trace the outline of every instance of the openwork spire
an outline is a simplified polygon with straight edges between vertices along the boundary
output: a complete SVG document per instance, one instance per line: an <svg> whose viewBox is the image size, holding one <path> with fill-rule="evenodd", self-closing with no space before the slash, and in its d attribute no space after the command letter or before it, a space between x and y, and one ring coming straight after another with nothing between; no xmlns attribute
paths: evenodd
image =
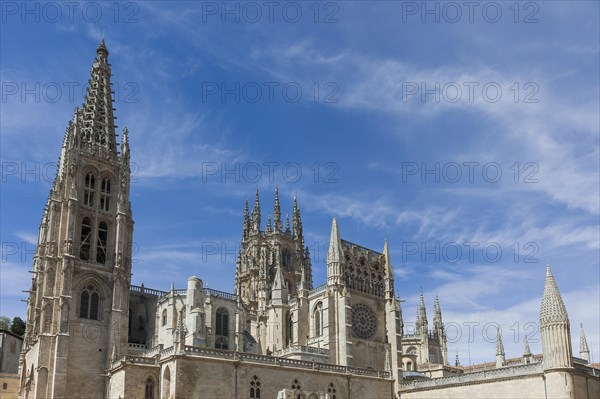
<svg viewBox="0 0 600 399"><path fill-rule="evenodd" d="M252 229L256 231L260 230L261 217L260 210L260 203L259 192L258 188L257 188L255 196L255 200L254 205L252 212Z"/></svg>
<svg viewBox="0 0 600 399"><path fill-rule="evenodd" d="M436 296L434 300L434 319L433 317L434 327L437 332L438 331L442 330L443 327L442 316L441 308L438 295L436 293Z"/></svg>
<svg viewBox="0 0 600 399"><path fill-rule="evenodd" d="M278 192L278 188L276 188L275 195L273 216L274 218L274 230L279 233L282 229L282 225L281 214L279 196Z"/></svg>
<svg viewBox="0 0 600 399"><path fill-rule="evenodd" d="M116 157L116 141L114 117L113 112L113 103L111 91L111 70L108 61L108 51L103 39L97 49L97 56L92 66L91 77L85 98L85 101L78 113L80 117L78 122L80 128L78 140L82 148L86 149L92 153L105 155L109 157Z"/></svg>
<svg viewBox="0 0 600 399"><path fill-rule="evenodd" d="M550 265L547 265L545 284L540 314L540 324L543 325L559 322L569 322L567 311L553 275L551 271Z"/></svg>
<svg viewBox="0 0 600 399"><path fill-rule="evenodd" d="M418 332L419 332L423 334L427 334L427 330L428 322L426 313L426 309L423 292L421 289L420 295L419 310L418 309L416 328L417 326Z"/></svg>
<svg viewBox="0 0 600 399"><path fill-rule="evenodd" d="M246 198L245 203L243 221L243 228L242 239L246 239L248 236L250 228L250 224L249 209L248 201Z"/></svg>
<svg viewBox="0 0 600 399"><path fill-rule="evenodd" d="M292 220L294 237L300 240L300 246L304 248L304 241L302 224L300 212L300 208L299 208L296 195L294 197L293 210Z"/></svg>

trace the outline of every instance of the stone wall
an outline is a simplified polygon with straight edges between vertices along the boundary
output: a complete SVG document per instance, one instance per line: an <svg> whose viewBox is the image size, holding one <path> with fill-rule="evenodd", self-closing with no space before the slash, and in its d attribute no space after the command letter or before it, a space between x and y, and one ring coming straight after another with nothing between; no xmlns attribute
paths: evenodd
<svg viewBox="0 0 600 399"><path fill-rule="evenodd" d="M353 375L316 370L312 370L263 364L243 363L218 359L186 357L174 360L164 364L161 368L169 366L171 377L173 383L173 370L176 370L176 382L171 384L174 390L170 392L179 398L213 398L217 397L238 398L245 398L249 397L252 382L260 381L261 398L275 398L282 389L292 389L299 387L298 392L316 392L327 393L329 389L336 389L336 399L393 398L393 380L384 378Z"/></svg>
<svg viewBox="0 0 600 399"><path fill-rule="evenodd" d="M19 365L19 358L23 340L10 332L2 330L0 333L0 373L17 373Z"/></svg>
<svg viewBox="0 0 600 399"><path fill-rule="evenodd" d="M575 370L560 370L548 372L541 371L541 364L528 366L499 369L494 372L496 378L491 378L490 372L471 373L460 376L408 383L402 385L401 395L403 399L440 398L461 398L465 397L497 399L517 397L525 399L587 399L600 397L600 376L591 375Z"/></svg>

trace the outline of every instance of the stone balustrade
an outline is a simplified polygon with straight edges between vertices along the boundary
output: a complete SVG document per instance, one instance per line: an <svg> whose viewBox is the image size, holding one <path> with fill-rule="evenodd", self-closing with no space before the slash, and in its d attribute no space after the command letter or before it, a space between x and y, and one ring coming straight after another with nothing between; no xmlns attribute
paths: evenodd
<svg viewBox="0 0 600 399"><path fill-rule="evenodd" d="M401 383L401 391L406 391L416 389L435 387L440 387L448 385L461 384L497 379L541 373L543 372L542 363L536 363L534 364L527 364L510 367L505 367L458 375L424 380L418 380Z"/></svg>

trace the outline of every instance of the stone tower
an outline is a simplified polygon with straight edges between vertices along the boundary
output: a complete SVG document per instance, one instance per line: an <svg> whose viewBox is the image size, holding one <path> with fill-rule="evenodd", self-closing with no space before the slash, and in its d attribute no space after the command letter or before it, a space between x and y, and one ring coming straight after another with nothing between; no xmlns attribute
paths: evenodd
<svg viewBox="0 0 600 399"><path fill-rule="evenodd" d="M328 333L328 345L331 355L331 360L336 364L357 367L369 366L391 371L396 381L396 392L402 377L401 363L402 355L402 318L400 304L394 293L394 275L387 242L384 242L383 252L378 252L341 239L337 219L333 217L327 259L326 306L329 312Z"/></svg>
<svg viewBox="0 0 600 399"><path fill-rule="evenodd" d="M540 314L540 328L542 344L542 349L544 357L544 368L547 370L558 368L570 368L573 366L572 361L572 351L569 318L563 301L554 278L551 271L550 265L547 265L546 276L543 296Z"/></svg>
<svg viewBox="0 0 600 399"><path fill-rule="evenodd" d="M265 228L261 231L261 209L259 193L257 189L253 209L250 215L247 200L245 206L241 247L236 269L236 280L234 292L249 309L265 311L271 298L276 275L277 268L281 268L281 274L289 294L296 296L302 279L303 288L312 289L312 274L310 258L307 247L305 249L300 209L295 197L293 205L293 229L289 224L289 218L286 218L286 226L284 230L282 222L278 190L276 188L273 214L274 226L270 218Z"/></svg>
<svg viewBox="0 0 600 399"><path fill-rule="evenodd" d="M68 123L58 165L57 173L41 221L36 252L33 262L33 274L27 310L27 327L20 364L21 380L20 393L22 397L62 398L67 397L104 397L106 379L104 375L111 356L118 357L126 353L128 316L127 305L130 282L133 220L129 201L130 159L127 128L123 132L119 155L117 148L111 91L111 70L106 46L103 40L98 47L84 104L75 110L73 120Z"/></svg>
<svg viewBox="0 0 600 399"><path fill-rule="evenodd" d="M540 329L543 357L543 365L547 391L552 392L552 396L558 398L574 398L574 384L572 372L573 365L569 318L563 300L551 271L549 264L546 271L545 284L540 313Z"/></svg>

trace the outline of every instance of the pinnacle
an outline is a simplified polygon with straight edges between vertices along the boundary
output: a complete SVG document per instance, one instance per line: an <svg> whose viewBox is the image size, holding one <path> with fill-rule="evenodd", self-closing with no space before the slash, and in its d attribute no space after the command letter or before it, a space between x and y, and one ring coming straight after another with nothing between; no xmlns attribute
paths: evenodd
<svg viewBox="0 0 600 399"><path fill-rule="evenodd" d="M501 331L499 327L497 329L496 354L496 355L500 355L504 356L505 352L504 351L504 347L503 345Z"/></svg>
<svg viewBox="0 0 600 399"><path fill-rule="evenodd" d="M330 239L329 247L328 252L327 263L342 262L343 258L342 253L342 248L340 236L338 227L337 222L335 217L333 217Z"/></svg>
<svg viewBox="0 0 600 399"><path fill-rule="evenodd" d="M97 48L97 51L98 53L102 51L106 53L106 55L108 55L108 51L106 46L104 38L103 37Z"/></svg>
<svg viewBox="0 0 600 399"><path fill-rule="evenodd" d="M540 325L542 326L549 323L558 322L568 322L568 315L563 300L551 271L550 265L547 265L545 283L543 296L540 313Z"/></svg>

